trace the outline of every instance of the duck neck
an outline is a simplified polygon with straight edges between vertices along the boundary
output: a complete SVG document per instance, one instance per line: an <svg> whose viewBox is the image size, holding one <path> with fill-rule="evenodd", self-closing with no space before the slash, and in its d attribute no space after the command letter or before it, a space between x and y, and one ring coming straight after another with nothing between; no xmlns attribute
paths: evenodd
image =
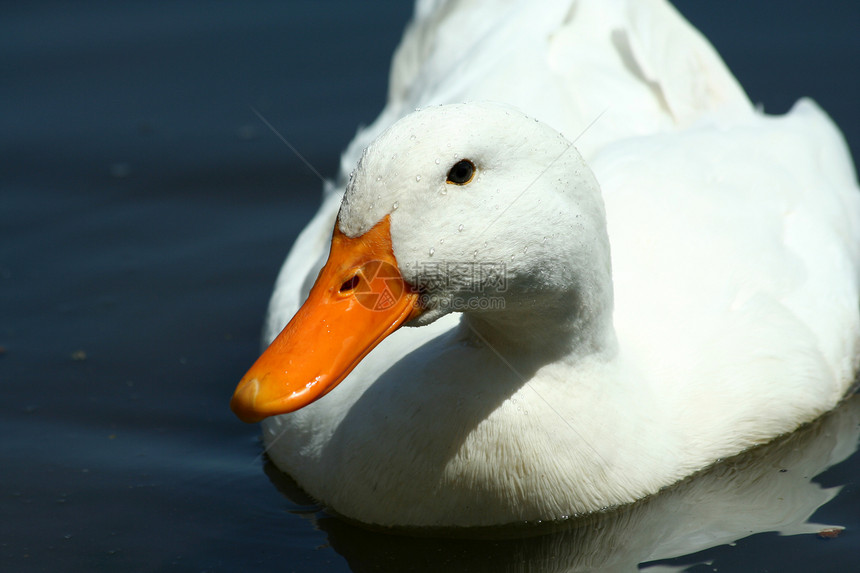
<svg viewBox="0 0 860 573"><path fill-rule="evenodd" d="M612 319L613 299L611 272L609 264L596 264L583 273L581 263L575 277L562 272L549 288L509 292L504 301L504 308L492 311L464 313L463 324L467 334L494 348L500 353L537 357L542 361L578 361L587 357L609 360L617 354L617 343Z"/></svg>

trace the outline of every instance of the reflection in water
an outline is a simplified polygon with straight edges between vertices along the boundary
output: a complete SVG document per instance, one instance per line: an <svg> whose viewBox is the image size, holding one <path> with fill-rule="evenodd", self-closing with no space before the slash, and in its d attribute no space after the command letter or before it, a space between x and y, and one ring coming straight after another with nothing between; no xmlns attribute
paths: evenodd
<svg viewBox="0 0 860 573"><path fill-rule="evenodd" d="M594 570L633 571L641 563L686 555L762 532L775 531L784 534L815 533L828 526L807 522L815 510L832 499L841 488L823 489L811 479L855 452L860 434L860 395L854 395L836 410L791 435L726 460L643 501L609 512L582 517L565 523L532 527L483 528L479 530L451 530L419 531L422 535L405 535L392 530L371 530L322 513L285 474L268 462L265 470L278 489L300 507L294 508L327 533L331 546L347 559L353 571L430 572L550 572ZM657 565L651 570L672 571L672 567Z"/></svg>

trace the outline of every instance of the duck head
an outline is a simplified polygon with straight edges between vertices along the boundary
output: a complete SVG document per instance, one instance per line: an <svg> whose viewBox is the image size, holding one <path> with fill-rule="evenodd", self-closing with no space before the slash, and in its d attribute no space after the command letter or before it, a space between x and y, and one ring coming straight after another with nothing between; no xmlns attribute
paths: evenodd
<svg viewBox="0 0 860 573"><path fill-rule="evenodd" d="M303 306L240 382L230 405L240 419L250 422L299 409L333 390L376 345L403 325L422 326L452 312L462 312L481 336L507 348L545 352L552 348L585 348L588 353L603 345L611 326L612 289L608 242L602 198L593 174L570 142L550 128L502 104L468 103L422 109L400 120L369 145L349 179L333 233L330 256Z"/></svg>

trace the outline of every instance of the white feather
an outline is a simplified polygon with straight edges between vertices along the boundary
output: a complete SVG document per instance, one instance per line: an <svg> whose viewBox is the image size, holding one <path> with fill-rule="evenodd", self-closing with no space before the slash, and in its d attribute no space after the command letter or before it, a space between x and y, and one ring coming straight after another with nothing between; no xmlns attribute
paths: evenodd
<svg viewBox="0 0 860 573"><path fill-rule="evenodd" d="M558 0L535 10L533 2L421 1L394 59L388 105L374 124L359 132L343 157L343 182L364 154L337 224L354 236L391 213L394 250L406 279L428 260L509 260L507 273L533 290L507 292L505 316L447 314L426 327L402 329L381 343L336 390L303 410L263 422L269 456L313 495L337 512L362 521L390 525L484 525L569 516L640 499L720 459L789 431L834 407L848 392L858 368L860 201L850 155L836 127L812 101L801 101L783 118L758 114L708 42L663 0ZM265 335L271 341L303 301L325 257L344 186L328 190L320 212L300 236L282 270L273 295ZM484 168L472 194L438 194L452 159L476 154ZM540 124L493 104L427 108L383 131L416 108L470 100L494 100L519 108ZM582 155L562 152L569 145L545 124L573 140ZM584 311L595 319L577 322Z"/></svg>

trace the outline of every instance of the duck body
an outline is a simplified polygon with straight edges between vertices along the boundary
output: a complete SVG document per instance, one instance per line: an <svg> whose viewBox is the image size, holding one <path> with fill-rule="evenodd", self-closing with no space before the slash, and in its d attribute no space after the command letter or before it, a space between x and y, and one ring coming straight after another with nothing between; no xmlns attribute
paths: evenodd
<svg viewBox="0 0 860 573"><path fill-rule="evenodd" d="M664 2L581 2L548 3L519 46L507 46L523 3L507 3L504 21L478 25L479 48L454 61L442 57L463 39L444 41L451 22L479 22L483 3L421 3L395 59L389 104L376 123L360 134L343 159L355 170L341 192L329 190L319 214L300 236L280 275L267 320L266 343L274 339L304 301L327 255L333 227L348 240L364 237L385 223L399 274L424 295L421 312L364 356L338 387L301 409L262 421L269 458L333 511L361 522L393 526L480 526L565 518L639 500L715 462L792 430L835 406L850 390L859 365L860 198L851 159L837 129L811 101L800 101L786 117L769 117L755 111L709 45ZM510 85L494 62L506 54L534 75L536 86ZM475 165L474 179L463 185L450 185L451 167L465 158ZM476 289L476 275L501 268L502 284ZM459 101L473 97L506 102L433 105L394 122L414 106ZM468 82L439 67L450 60L456 70L473 70ZM566 53L590 59L559 68ZM428 269L443 273L443 282L427 281Z"/></svg>

